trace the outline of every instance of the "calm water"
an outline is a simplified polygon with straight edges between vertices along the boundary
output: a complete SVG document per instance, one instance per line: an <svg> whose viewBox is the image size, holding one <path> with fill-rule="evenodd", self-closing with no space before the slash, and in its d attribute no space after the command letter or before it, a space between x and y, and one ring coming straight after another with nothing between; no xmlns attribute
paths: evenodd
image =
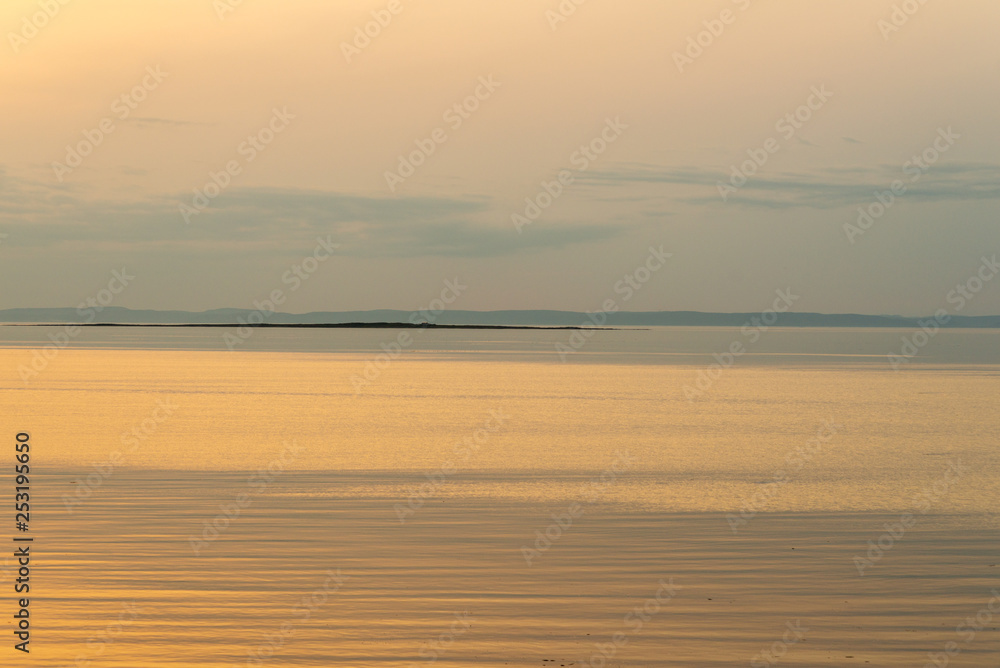
<svg viewBox="0 0 1000 668"><path fill-rule="evenodd" d="M26 381L17 372L57 328L0 328L1 403L9 434L30 430L33 446L32 654L21 666L470 666L706 666L765 665L761 653L781 639L781 666L922 666L951 640L959 644L950 666L1000 666L1000 610L969 640L955 626L986 608L1000 582L1000 453L996 443L1000 370L996 331L943 331L898 373L885 360L906 330L776 330L765 333L731 368L707 374L713 356L744 336L725 328L598 332L563 363L553 347L570 332L427 331L414 333L414 345L380 369L375 355L398 334L390 330L261 330L229 353L218 329L87 330ZM888 546L858 571L871 541ZM9 587L14 572L0 559L2 586ZM905 512L915 517L901 534L895 526Z"/></svg>

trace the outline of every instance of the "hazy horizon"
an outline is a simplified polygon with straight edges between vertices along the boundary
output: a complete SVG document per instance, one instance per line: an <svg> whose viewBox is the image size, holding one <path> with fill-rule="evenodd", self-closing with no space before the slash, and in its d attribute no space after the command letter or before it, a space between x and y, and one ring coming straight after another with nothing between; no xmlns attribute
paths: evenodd
<svg viewBox="0 0 1000 668"><path fill-rule="evenodd" d="M248 312L261 311L251 307L228 306L207 308L198 310L181 308L169 309L145 308L140 306L132 307L106 306L101 312L106 312L118 309L131 312L182 313L201 314L223 311ZM811 311L789 312L799 316L859 316L869 318L895 318L909 320L933 317L934 313L868 313L847 310L840 312L827 312ZM579 314L586 317L587 313L599 313L561 308L506 308L504 309L448 309L442 313L456 314L535 313L560 313ZM384 313L411 314L418 313L424 309L376 308L363 308L363 309L291 311L279 309L272 312L276 315L300 316L322 313L340 314L347 313ZM758 314L760 310L712 311L693 309L684 310L621 310L613 312L621 315L628 314L640 315L649 314L678 314L687 313L703 315L729 315L748 316ZM92 308L85 306L51 306L49 307L13 307L0 309L0 313L11 311L50 311L71 310L77 312L89 312ZM962 319L969 318L977 319L1000 318L1000 312L975 315L965 314L957 317Z"/></svg>

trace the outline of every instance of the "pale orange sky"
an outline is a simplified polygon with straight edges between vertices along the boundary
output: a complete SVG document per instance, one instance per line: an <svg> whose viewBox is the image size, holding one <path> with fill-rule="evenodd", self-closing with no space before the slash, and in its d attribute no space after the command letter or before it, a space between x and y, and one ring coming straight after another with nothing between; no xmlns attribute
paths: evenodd
<svg viewBox="0 0 1000 668"><path fill-rule="evenodd" d="M390 2L246 0L220 18L214 0L71 0L49 19L29 38L23 24L40 11L40 3L6 0L0 8L0 111L0 235L0 271L5 289L0 307L73 306L107 282L111 270L127 266L137 277L115 304L137 308L243 308L281 284L282 272L311 252L319 235L340 244L340 252L288 298L287 311L418 307L440 292L444 280L458 276L470 285L457 308L598 309L618 279L644 260L651 243L673 253L670 264L624 307L628 310L754 311L766 307L776 288L794 287L805 311L925 314L946 306L945 295L998 248L1000 46L995 38L1000 6L991 0L930 1L887 37L878 23L891 18L895 1L870 0L657 2L589 0L553 29L547 17L559 0L398 2L402 9L349 64L341 46ZM932 145L941 127L961 135L868 231L849 242L844 227L899 177L910 157ZM535 222L518 232L510 218L565 168L575 180ZM732 198L723 202L716 184L773 136L780 147ZM227 188L188 225L178 209L232 160L241 167ZM438 127L448 138L392 192L384 175ZM115 127L61 182L52 167L104 119ZM814 85L833 93L789 139L782 138L776 123L807 101ZM599 135L609 118L628 126L585 171L570 156ZM295 116L251 162L239 146L271 121L275 107ZM727 10L730 23L680 72L675 54ZM444 112L476 91L480 76L500 83L458 127L451 127ZM123 119L114 101L148 78L147 67L167 73ZM970 303L963 314L1000 313L1000 280Z"/></svg>

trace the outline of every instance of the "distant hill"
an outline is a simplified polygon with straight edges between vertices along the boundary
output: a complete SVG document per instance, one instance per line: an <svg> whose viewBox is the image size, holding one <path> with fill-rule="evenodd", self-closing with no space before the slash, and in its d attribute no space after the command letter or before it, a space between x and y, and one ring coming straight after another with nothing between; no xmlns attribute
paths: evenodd
<svg viewBox="0 0 1000 668"><path fill-rule="evenodd" d="M119 307L107 307L92 319L89 313L70 308L0 310L0 323L80 323L85 322L165 324L239 324L246 321L254 311L247 309L217 309L203 312L136 310ZM436 324L483 325L575 326L594 323L586 313L549 310L520 310L486 311L448 310L435 317L427 313L426 319ZM760 313L709 313L689 311L662 311L658 312L620 312L607 314L607 326L712 326L739 327L755 317L760 318ZM887 327L918 328L921 318L877 315L801 313L790 312L781 314L775 326L794 327ZM421 322L426 316L402 310L373 310L340 312L316 312L301 314L275 313L267 315L265 322L273 324L330 324L360 322ZM1000 328L1000 316L953 316L948 328Z"/></svg>

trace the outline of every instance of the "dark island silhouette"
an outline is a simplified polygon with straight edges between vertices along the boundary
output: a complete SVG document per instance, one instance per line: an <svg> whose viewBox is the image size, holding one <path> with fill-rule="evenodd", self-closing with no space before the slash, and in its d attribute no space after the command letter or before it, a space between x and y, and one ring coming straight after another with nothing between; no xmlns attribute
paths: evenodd
<svg viewBox="0 0 1000 668"><path fill-rule="evenodd" d="M254 323L250 322L224 323L130 323L108 322L81 323L75 322L61 323L39 323L1 323L5 326L15 326L38 327L67 324L82 327L148 327L171 328L183 327L216 328L246 327L253 328L275 328L328 329L339 328L352 329L426 329L507 330L572 330L583 329L583 326L543 326L521 325L447 325L428 323L390 322L311 323ZM586 327L586 329L603 329L608 330L616 328Z"/></svg>

